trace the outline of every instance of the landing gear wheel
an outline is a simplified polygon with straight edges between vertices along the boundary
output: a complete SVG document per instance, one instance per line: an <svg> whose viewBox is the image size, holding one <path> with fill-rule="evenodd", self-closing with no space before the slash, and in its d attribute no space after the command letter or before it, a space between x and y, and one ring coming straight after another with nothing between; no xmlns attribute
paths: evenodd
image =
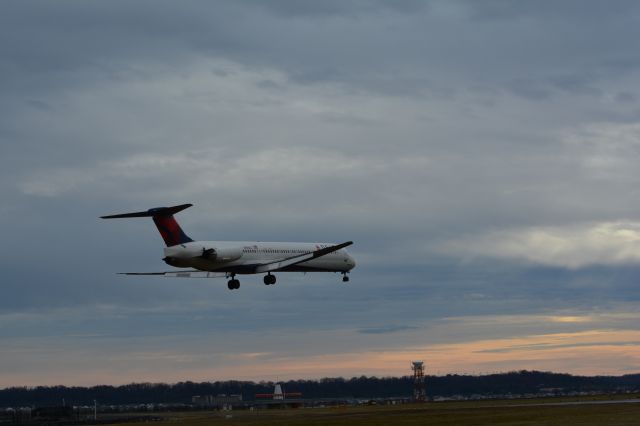
<svg viewBox="0 0 640 426"><path fill-rule="evenodd" d="M344 274L343 275L342 281L345 282L349 282L349 276L346 275L346 273Z"/></svg>
<svg viewBox="0 0 640 426"><path fill-rule="evenodd" d="M240 284L239 280L235 279L232 279L228 281L228 286L229 290L239 289L240 288Z"/></svg>
<svg viewBox="0 0 640 426"><path fill-rule="evenodd" d="M276 276L269 274L263 277L263 281L265 285L272 285L276 283Z"/></svg>

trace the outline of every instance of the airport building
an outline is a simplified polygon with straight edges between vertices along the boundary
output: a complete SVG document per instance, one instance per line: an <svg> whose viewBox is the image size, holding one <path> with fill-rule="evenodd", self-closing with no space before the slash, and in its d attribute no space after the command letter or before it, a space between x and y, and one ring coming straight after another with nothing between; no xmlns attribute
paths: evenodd
<svg viewBox="0 0 640 426"><path fill-rule="evenodd" d="M216 396L212 395L200 395L192 396L192 404L200 407L204 407L221 409L228 409L233 407L244 406L243 402L242 395L231 395L221 394Z"/></svg>

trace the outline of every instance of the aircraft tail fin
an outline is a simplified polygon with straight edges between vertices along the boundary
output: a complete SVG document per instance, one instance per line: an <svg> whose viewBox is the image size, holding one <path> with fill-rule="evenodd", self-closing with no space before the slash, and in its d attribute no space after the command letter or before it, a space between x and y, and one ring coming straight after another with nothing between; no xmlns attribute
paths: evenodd
<svg viewBox="0 0 640 426"><path fill-rule="evenodd" d="M153 220L167 246L171 246L194 241L187 236L172 215L192 206L194 204L184 204L170 207L159 207L150 209L146 211L128 213L103 216L100 217L106 219L127 218L146 217L151 217Z"/></svg>

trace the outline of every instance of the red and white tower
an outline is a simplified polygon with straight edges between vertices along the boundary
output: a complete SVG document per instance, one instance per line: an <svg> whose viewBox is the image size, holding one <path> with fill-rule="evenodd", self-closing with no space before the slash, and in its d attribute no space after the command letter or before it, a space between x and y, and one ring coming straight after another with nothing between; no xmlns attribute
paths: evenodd
<svg viewBox="0 0 640 426"><path fill-rule="evenodd" d="M418 402L422 402L426 401L425 381L424 374L424 363L421 361L413 361L411 368L413 373L414 385L413 395L414 401Z"/></svg>

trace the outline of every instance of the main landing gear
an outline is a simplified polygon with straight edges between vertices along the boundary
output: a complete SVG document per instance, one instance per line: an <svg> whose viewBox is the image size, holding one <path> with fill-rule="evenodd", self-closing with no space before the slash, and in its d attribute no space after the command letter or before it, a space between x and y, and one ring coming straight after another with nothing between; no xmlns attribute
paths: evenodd
<svg viewBox="0 0 640 426"><path fill-rule="evenodd" d="M272 275L269 272L265 277L264 275L263 281L265 285L272 285L276 283L276 276Z"/></svg>
<svg viewBox="0 0 640 426"><path fill-rule="evenodd" d="M238 289L240 288L240 284L239 280L235 279L235 274L234 274L230 276L232 279L228 281L228 289L231 290Z"/></svg>
<svg viewBox="0 0 640 426"><path fill-rule="evenodd" d="M349 275L348 277L347 272L342 272L343 276L342 281L345 282L349 282Z"/></svg>

